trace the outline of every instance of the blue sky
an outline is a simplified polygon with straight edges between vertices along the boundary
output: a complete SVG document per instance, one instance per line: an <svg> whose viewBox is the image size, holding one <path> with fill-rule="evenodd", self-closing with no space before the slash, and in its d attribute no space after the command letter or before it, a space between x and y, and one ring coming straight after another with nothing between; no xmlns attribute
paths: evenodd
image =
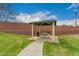
<svg viewBox="0 0 79 59"><path fill-rule="evenodd" d="M7 21L14 22L15 22L15 19L17 23L18 22L28 23L32 21L33 23L33 21L48 20L52 20L56 19L57 21L57 25L64 25L62 24L66 25L64 24L69 25L74 25L75 21L74 20L74 16L73 7L76 6L77 6L77 20L76 18L78 26L79 24L79 2L78 4L72 3L10 3L11 7L12 5L13 10L16 14L14 17L13 15L14 19L10 19Z"/></svg>
<svg viewBox="0 0 79 59"><path fill-rule="evenodd" d="M19 14L20 13L33 14L40 11L49 11L51 15L52 14L57 16L57 20L64 20L69 19L73 19L73 13L72 9L68 10L66 9L72 4L70 3L15 3L13 4L12 4L15 11L15 12ZM78 14L79 12L79 8L77 8L78 10ZM78 16L78 18L79 18L79 17Z"/></svg>

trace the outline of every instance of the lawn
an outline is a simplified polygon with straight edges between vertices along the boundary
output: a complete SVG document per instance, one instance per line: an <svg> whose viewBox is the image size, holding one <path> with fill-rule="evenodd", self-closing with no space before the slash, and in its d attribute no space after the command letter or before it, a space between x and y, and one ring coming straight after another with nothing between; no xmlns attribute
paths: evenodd
<svg viewBox="0 0 79 59"><path fill-rule="evenodd" d="M79 56L79 35L77 36L73 36L75 35L71 36L73 35L69 36L68 36L62 35L64 36L59 36L59 40L61 42L57 44L58 43L51 43L45 42L43 49L43 52L44 56Z"/></svg>
<svg viewBox="0 0 79 59"><path fill-rule="evenodd" d="M0 56L14 56L18 55L18 52L19 54L21 50L25 47L32 42L33 41L31 41L27 39L31 36L27 35L14 34L6 33L0 32Z"/></svg>

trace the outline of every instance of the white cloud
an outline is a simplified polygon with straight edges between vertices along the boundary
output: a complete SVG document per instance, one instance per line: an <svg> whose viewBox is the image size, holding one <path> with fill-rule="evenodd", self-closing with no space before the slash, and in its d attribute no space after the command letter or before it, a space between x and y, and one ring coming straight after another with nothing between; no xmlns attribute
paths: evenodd
<svg viewBox="0 0 79 59"><path fill-rule="evenodd" d="M16 21L19 22L26 23L26 19L29 19L30 17L30 15L22 14L21 12L21 14L16 16Z"/></svg>
<svg viewBox="0 0 79 59"><path fill-rule="evenodd" d="M63 25L74 26L75 26L75 22L74 19L70 19L72 20L64 20L60 21L62 20L58 21L57 20L57 25L62 26ZM77 19L77 26L79 26L79 19Z"/></svg>
<svg viewBox="0 0 79 59"><path fill-rule="evenodd" d="M51 15L47 18L50 19L57 19L57 16L53 15Z"/></svg>
<svg viewBox="0 0 79 59"><path fill-rule="evenodd" d="M68 10L76 6L74 5L76 4L73 4L71 5L67 8Z"/></svg>
<svg viewBox="0 0 79 59"><path fill-rule="evenodd" d="M68 10L73 8L77 8L79 5L79 3L74 3L72 4L67 8Z"/></svg>
<svg viewBox="0 0 79 59"><path fill-rule="evenodd" d="M41 11L30 15L28 14L22 14L22 13L16 16L17 23L18 22L28 23L31 22L35 21L48 20L55 20L57 17L54 15L48 15L51 13L48 11L42 11L44 12Z"/></svg>

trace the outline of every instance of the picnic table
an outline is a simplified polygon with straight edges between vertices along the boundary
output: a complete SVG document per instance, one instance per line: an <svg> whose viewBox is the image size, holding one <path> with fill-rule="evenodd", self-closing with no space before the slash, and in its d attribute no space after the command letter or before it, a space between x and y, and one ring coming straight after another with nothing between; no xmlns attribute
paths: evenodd
<svg viewBox="0 0 79 59"><path fill-rule="evenodd" d="M50 37L51 36L47 33L41 33L40 36L40 38L45 39L49 39Z"/></svg>

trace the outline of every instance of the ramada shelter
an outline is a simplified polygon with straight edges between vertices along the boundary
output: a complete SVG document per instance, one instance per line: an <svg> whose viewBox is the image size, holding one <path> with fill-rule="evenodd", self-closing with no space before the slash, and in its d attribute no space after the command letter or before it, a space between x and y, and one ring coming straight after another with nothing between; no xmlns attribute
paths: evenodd
<svg viewBox="0 0 79 59"><path fill-rule="evenodd" d="M56 25L56 20L41 20L41 21L33 21L33 22L31 22L29 24L31 24L32 25L32 28L31 29L32 40L34 38L34 26L38 26L38 31L37 34L39 36L41 35L41 33L45 33L45 32L41 32L40 26L47 26L47 25L50 25L51 28L51 32L48 33L49 34L51 33L51 36L53 39L55 38L55 25ZM47 32L46 32L47 33Z"/></svg>

